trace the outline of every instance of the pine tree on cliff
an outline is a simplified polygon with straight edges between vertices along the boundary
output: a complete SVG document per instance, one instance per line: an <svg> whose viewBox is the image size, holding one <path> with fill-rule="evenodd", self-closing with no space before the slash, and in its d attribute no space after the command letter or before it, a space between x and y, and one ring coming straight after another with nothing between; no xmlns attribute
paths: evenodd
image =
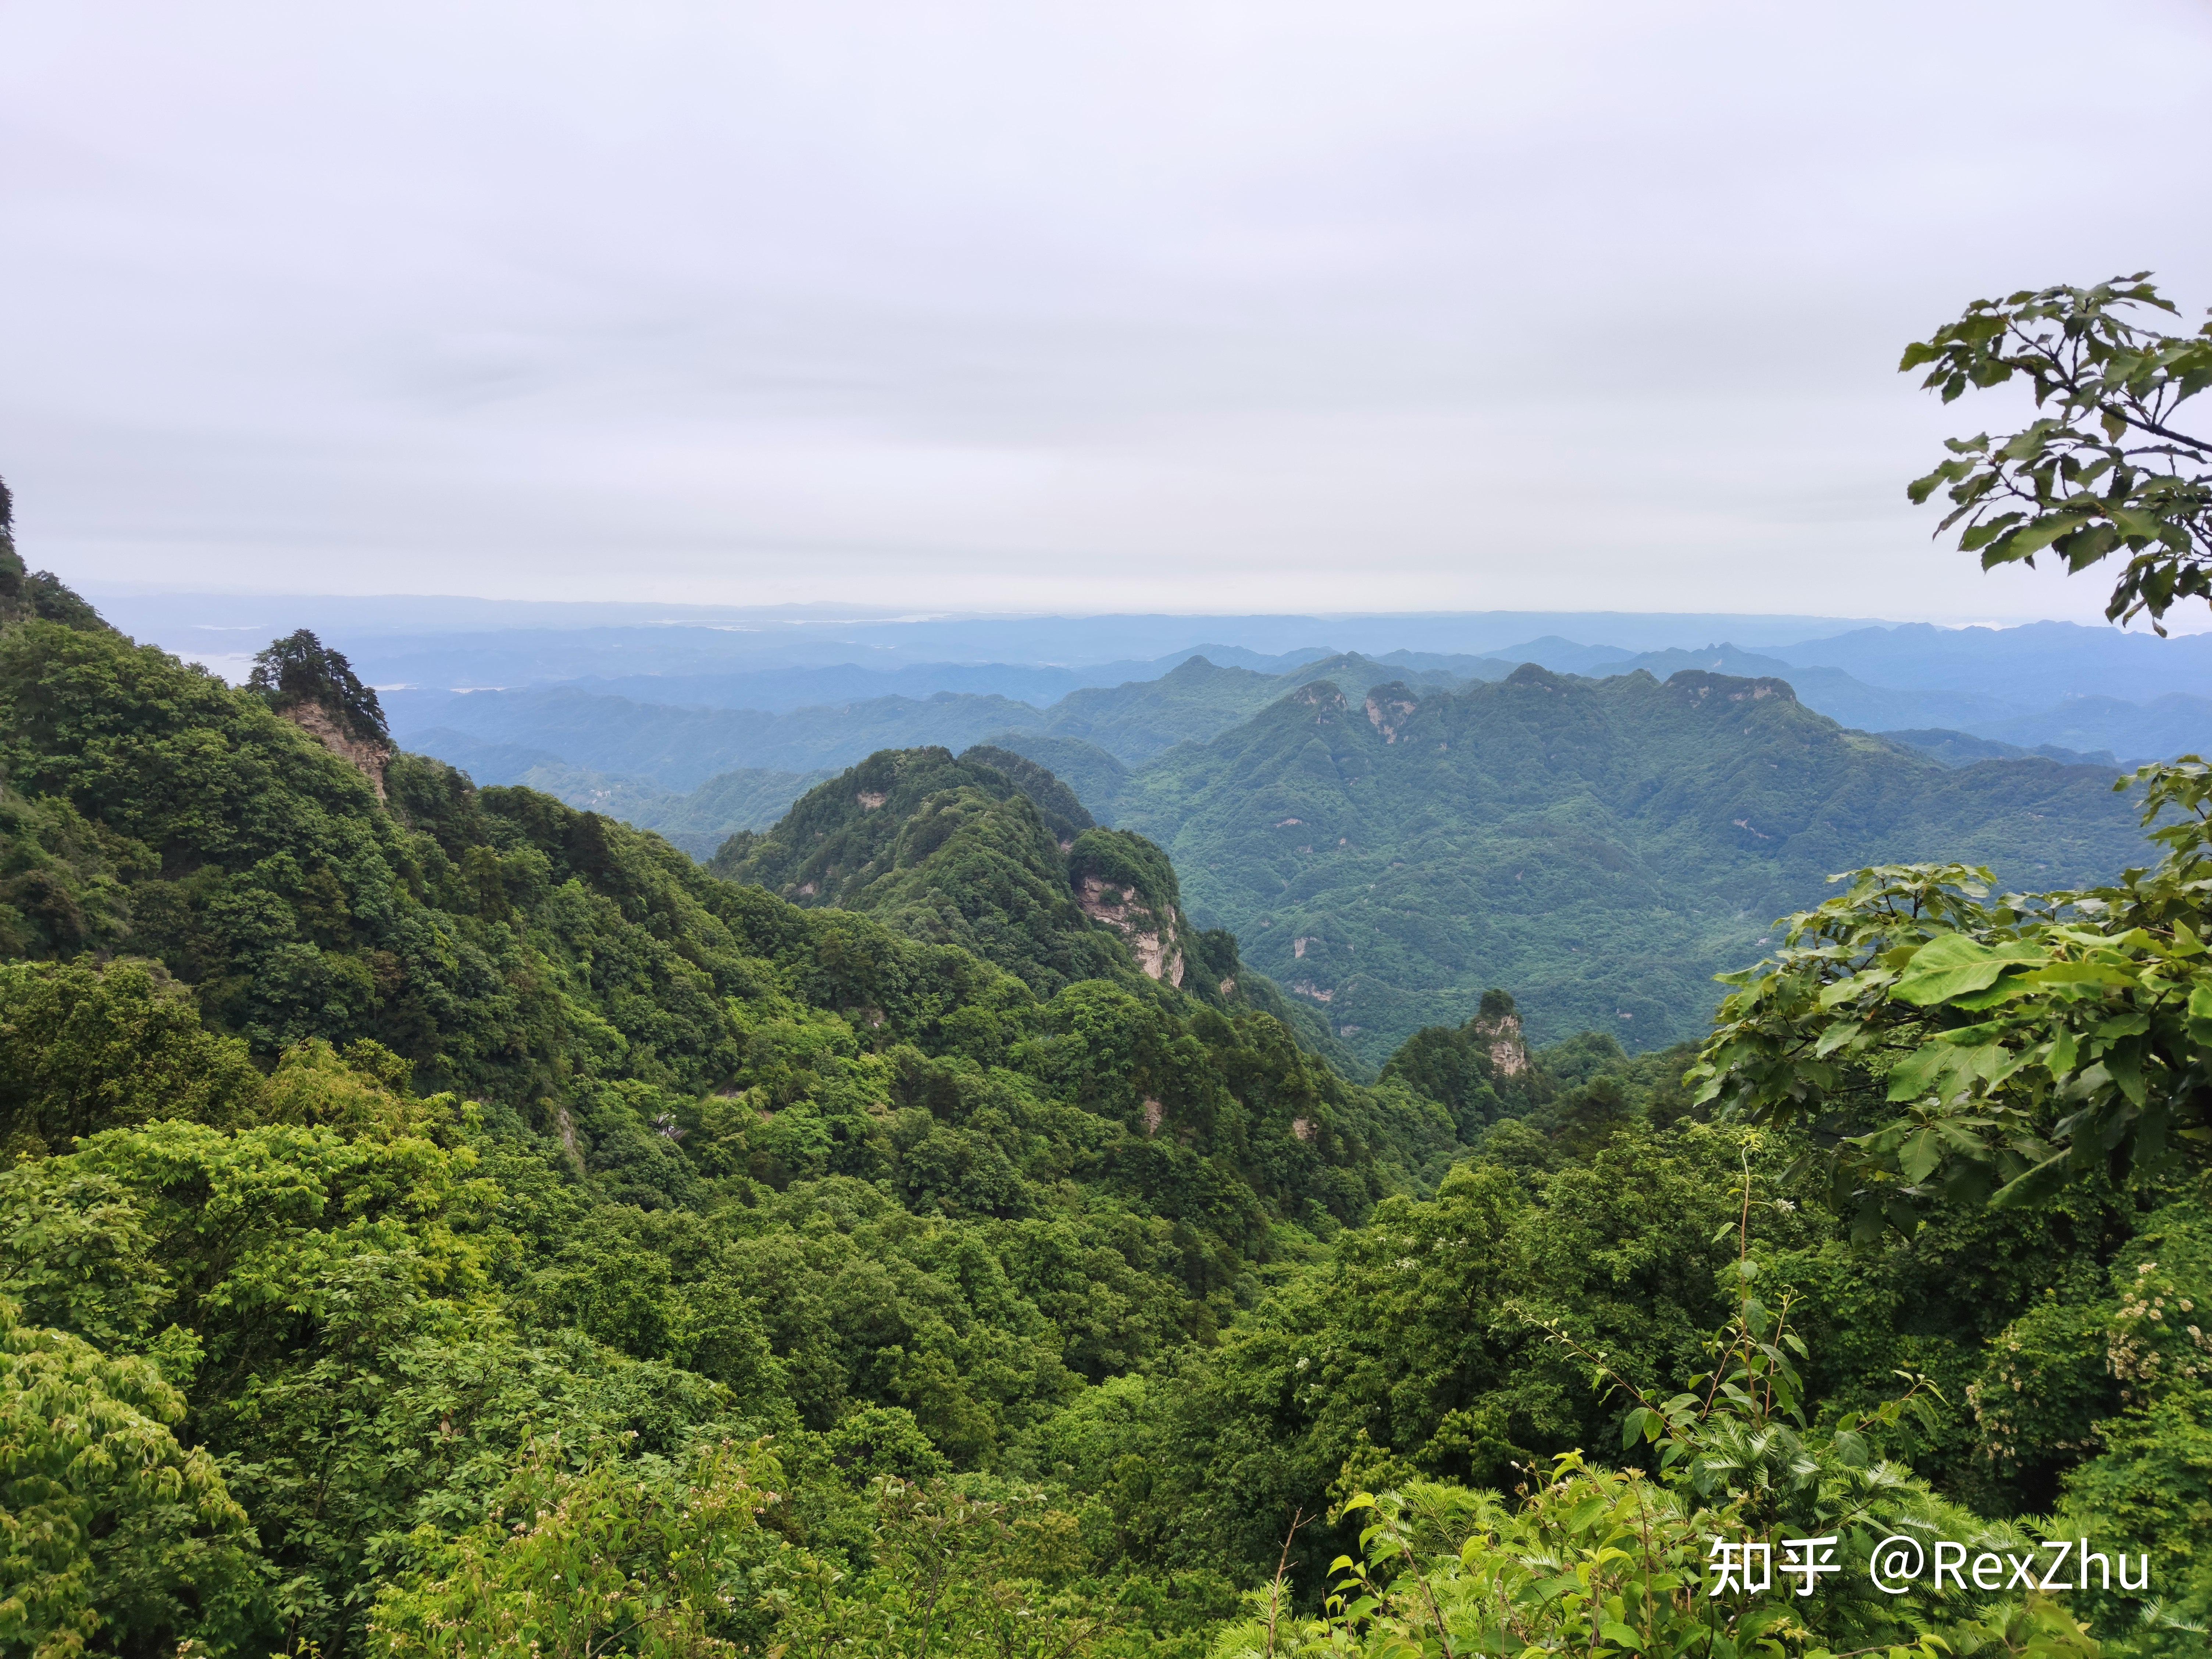
<svg viewBox="0 0 2212 1659"><path fill-rule="evenodd" d="M374 689L362 683L342 653L324 646L312 631L303 629L275 641L258 653L246 686L278 712L288 714L305 705L319 705L343 734L358 741L389 746L391 741L387 724Z"/></svg>

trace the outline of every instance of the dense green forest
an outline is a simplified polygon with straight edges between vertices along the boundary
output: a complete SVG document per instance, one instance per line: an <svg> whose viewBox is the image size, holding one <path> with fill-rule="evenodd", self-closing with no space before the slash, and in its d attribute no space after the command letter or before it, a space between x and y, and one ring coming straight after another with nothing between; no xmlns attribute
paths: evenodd
<svg viewBox="0 0 2212 1659"><path fill-rule="evenodd" d="M1370 1073L1424 1024L1460 1019L1490 983L1514 985L1539 1036L1553 1041L1585 1027L1612 1029L1632 1052L1688 1039L1703 1028L1716 1000L1710 977L1758 954L1773 917L1816 900L1829 873L1872 860L1956 855L1987 863L2011 884L2046 886L2109 878L2140 852L2134 811L2110 793L2113 763L2062 750L2040 757L1942 732L1898 742L1848 731L1800 704L1787 680L1684 669L1662 653L1665 683L1639 671L1595 679L1527 667L1491 682L1433 669L1414 676L1357 655L1322 659L1276 676L1190 661L1158 680L1069 696L1050 726L991 733L1001 766L1032 762L1053 772L1098 822L1139 832L1170 850L1200 919L1243 939L1249 962L1288 991L1303 1027L1355 1071ZM708 857L731 823L761 835L814 775L735 771L684 797L632 785L580 785L573 772L542 765L520 775ZM795 823L858 787L843 784L793 809ZM805 903L795 880L776 890Z"/></svg>
<svg viewBox="0 0 2212 1659"><path fill-rule="evenodd" d="M2193 1560L2186 1480L2212 1477L2191 1398L2107 1373L2107 1343L2142 1327L2142 1297L2212 1294L2212 1226L2186 1180L2083 1191L2029 1217L1937 1218L1911 1239L1856 1249L1790 1164L1802 1140L1717 1127L1682 1085L1685 1051L1629 1058L1608 1033L1531 1051L1502 992L1464 1026L1419 1032L1370 1088L1349 1084L1260 1008L1147 975L1125 930L1084 914L1083 878L1109 873L1199 962L1165 860L1131 835L1104 841L1064 787L1012 756L886 755L822 789L781 831L733 849L736 884L622 826L404 754L367 773L259 697L112 635L61 588L14 575L0 653L9 965L0 969L6 1136L9 1583L0 1638L25 1651L493 1652L1229 1653L1301 1650L1332 1558L1362 1555L1357 1492L1382 1491L1405 1548L1453 1547L1502 1524L1491 1489L1580 1514L1619 1477L1553 1460L1616 1446L1620 1409L1577 1349L1655 1388L1710 1366L1748 1182L1764 1267L1796 1289L1817 1428L1796 1432L1823 1469L1873 1469L1849 1437L1914 1457L1863 1502L2007 1538L2011 1517L2050 1510L2157 1553L2166 1586ZM1948 1403L1925 1422L1881 1415L1901 1370ZM1911 1617L1990 1625L2024 1617L1989 1596ZM828 881L859 909L789 904L768 890ZM1011 896L1000 914L943 908L985 891ZM1899 1610L1852 1604L1867 1629Z"/></svg>
<svg viewBox="0 0 2212 1659"><path fill-rule="evenodd" d="M1444 690L1318 680L1208 744L1183 746L1131 775L1115 798L1114 822L1152 837L1172 854L1194 911L1237 933L1252 963L1316 1007L1367 1063L1376 1064L1421 1025L1460 1017L1488 983L1513 986L1539 1036L1555 1040L1585 1027L1613 1030L1632 1051L1691 1038L1705 1028L1715 1000L1711 976L1758 957L1775 917L1818 900L1831 872L1871 862L1945 856L1991 865L2008 884L2044 888L2107 879L2142 853L2132 809L2112 793L2112 770L2029 758L1951 769L1907 747L1846 730L1799 704L1785 682L1681 671L1663 683L1641 672L1601 680L1553 674L1531 665L1503 681Z"/></svg>
<svg viewBox="0 0 2212 1659"><path fill-rule="evenodd" d="M1687 1039L1703 1028L1716 1000L1710 976L1757 955L1773 917L1817 899L1827 874L1873 860L1964 855L2022 886L2100 881L2140 854L2134 811L2108 789L2117 767L2066 751L2037 757L1948 733L1921 734L1934 750L1848 732L1797 702L1787 681L1679 668L1664 684L1641 672L1594 680L1528 667L1497 682L1465 684L1444 671L1370 684L1385 664L1337 656L1274 677L1190 662L1158 681L1069 696L1066 709L1113 712L1112 731L1069 717L1052 730L994 733L1000 768L1033 762L1057 775L1087 817L1139 832L1170 849L1200 917L1237 938L1340 1064L1369 1073L1425 1023L1460 1019L1489 983L1515 985L1540 1036L1553 1040L1589 1026L1613 1029L1632 1052ZM703 854L717 814L744 800L757 834L774 825L760 774L736 773L681 799L611 787L578 796ZM1170 745L1133 770L1078 729L1125 745L1155 720L1207 727L1235 719L1218 736ZM792 810L810 836L825 801L850 803L860 786L841 782ZM794 902L879 907L885 891L816 899L752 871Z"/></svg>
<svg viewBox="0 0 2212 1659"><path fill-rule="evenodd" d="M1487 989L1468 1020L1415 1029L1362 1084L1275 1015L1229 939L1193 929L1166 855L1131 830L1101 831L1061 780L1005 750L877 755L703 869L658 837L389 746L374 696L309 635L276 641L244 689L131 641L0 544L0 1650L11 1654L1282 1656L2178 1656L2202 1653L2212 1620L2212 1216L2205 1054L2212 1047L2212 769L2190 759L2136 778L2154 836L2116 885L2032 899L1956 864L1871 867L1739 974L1705 1044L1631 1053L1611 1027L1532 1044L1512 994ZM1738 680L1618 680L1615 692L1534 673L1500 691L1603 712L1595 697L1637 698L1669 720L1690 781L1699 722L1772 723L1760 833L1794 836L1790 750L1863 743ZM1316 679L1300 742L1364 726L1390 750L1471 739L1410 689L1369 718ZM1960 1549L1965 1575L1881 1587L1885 1539ZM1964 776L1872 746L1864 789ZM2052 1577L2046 1539L2115 1557L2113 1579Z"/></svg>

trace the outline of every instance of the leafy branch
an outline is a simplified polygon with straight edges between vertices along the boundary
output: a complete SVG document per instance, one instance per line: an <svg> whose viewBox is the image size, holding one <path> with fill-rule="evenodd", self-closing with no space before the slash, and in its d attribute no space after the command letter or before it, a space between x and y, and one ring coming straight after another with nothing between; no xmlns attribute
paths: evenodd
<svg viewBox="0 0 2212 1659"><path fill-rule="evenodd" d="M1946 441L1952 457L1907 488L1916 505L1943 489L1952 507L1936 533L1963 522L1960 550L1979 552L1984 568L2033 560L2047 549L2076 574L2118 553L2128 557L2106 610L2109 619L2124 623L2146 612L2161 635L2165 613L2181 599L2212 599L2212 441L2181 428L2176 411L2212 383L2212 321L2191 337L2162 333L2136 320L2143 311L2179 313L2142 271L2088 288L2054 287L1973 303L1960 319L1905 349L1899 369L1929 368L1922 385L1951 403L1970 387L1988 388L2025 378L2040 416L2020 432Z"/></svg>
<svg viewBox="0 0 2212 1659"><path fill-rule="evenodd" d="M1881 866L1856 872L1844 894L1787 921L1784 948L1759 967L1723 980L1734 988L1691 1074L1702 1100L1753 1124L1845 1121L1832 1150L1838 1196L1856 1201L1863 1237L1888 1222L1910 1232L1921 1201L1935 1197L2008 1206L2039 1201L2068 1182L2100 1175L2124 1182L2177 1156L2199 1162L2212 1150L2212 958L2204 908L2212 893L2212 767L2190 757L2144 768L2117 787L2144 789L2144 821L2166 851L2154 870L2130 870L2111 888L1990 898L1989 872L1954 865Z"/></svg>

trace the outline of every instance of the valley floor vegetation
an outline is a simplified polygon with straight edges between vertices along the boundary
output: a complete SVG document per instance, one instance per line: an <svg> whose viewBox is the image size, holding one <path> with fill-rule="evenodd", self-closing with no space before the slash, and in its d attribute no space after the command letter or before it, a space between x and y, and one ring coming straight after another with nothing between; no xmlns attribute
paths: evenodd
<svg viewBox="0 0 2212 1659"><path fill-rule="evenodd" d="M1011 756L892 753L828 782L710 873L658 838L390 747L374 695L309 635L279 642L240 690L126 639L0 544L0 1649L8 1655L1108 1656L2186 1656L2212 1643L2212 1206L2211 772L2188 760L2135 779L2156 827L2142 869L2098 891L1997 896L1966 866L1872 868L1732 983L1706 1042L1631 1056L1609 1033L1531 1046L1504 990L1462 1024L1419 1030L1362 1084L1222 934L1192 929L1159 848L1093 826L1048 771ZM1872 1552L1898 1535L2002 1556L2078 1538L2129 1563L2112 1586L1872 1584ZM1813 1543L1836 1571L1808 1595L1717 1574L1714 1563ZM2129 295L2106 289L2014 296L2005 316L2094 332ZM2129 372L2212 380L2183 341ZM2129 604L2195 591L2132 566Z"/></svg>

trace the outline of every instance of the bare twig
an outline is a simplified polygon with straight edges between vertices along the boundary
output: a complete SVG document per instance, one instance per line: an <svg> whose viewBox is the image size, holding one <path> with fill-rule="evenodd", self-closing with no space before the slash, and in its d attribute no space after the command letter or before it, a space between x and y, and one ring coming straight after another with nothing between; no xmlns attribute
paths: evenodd
<svg viewBox="0 0 2212 1659"><path fill-rule="evenodd" d="M1277 1624L1282 1590L1286 1576L1288 1554L1297 1533L1307 1521L1301 1508L1295 1510L1292 1522L1283 1543L1277 1571L1271 1584L1270 1607L1267 1627L1267 1654L1272 1659L1275 1652Z"/></svg>

